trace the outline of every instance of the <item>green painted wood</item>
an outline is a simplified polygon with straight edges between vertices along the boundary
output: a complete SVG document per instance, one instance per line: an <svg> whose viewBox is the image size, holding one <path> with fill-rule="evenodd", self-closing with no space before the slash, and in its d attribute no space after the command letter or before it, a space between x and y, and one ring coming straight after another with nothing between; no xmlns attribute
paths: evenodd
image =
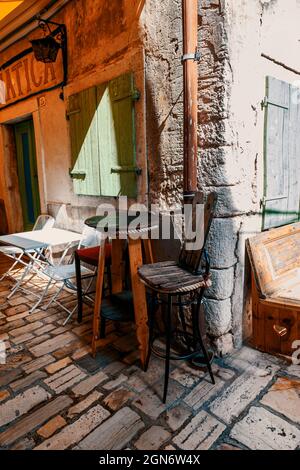
<svg viewBox="0 0 300 470"><path fill-rule="evenodd" d="M293 104L291 98L291 89L289 84L271 77L267 77L267 89L265 105L264 161L265 165L264 192L263 223L263 229L269 229L290 223L298 219L299 202L299 188L297 194L291 194L295 189L294 175L296 171L296 161L295 154L296 148L294 132L295 132L295 125L298 118L298 111ZM296 206L295 201L298 201Z"/></svg>
<svg viewBox="0 0 300 470"><path fill-rule="evenodd" d="M16 124L14 127L18 173L19 187L22 207L24 230L31 230L36 220L40 213L40 205L39 188L37 167L35 141L34 128L32 119Z"/></svg>
<svg viewBox="0 0 300 470"><path fill-rule="evenodd" d="M71 176L73 177L74 193L82 195L92 195L97 196L101 194L99 161L98 150L98 134L96 104L96 87L92 87L70 97L69 100L69 108L68 112L70 131L71 145L72 167Z"/></svg>
<svg viewBox="0 0 300 470"><path fill-rule="evenodd" d="M290 224L299 220L300 187L300 144L300 112L299 89L290 84L290 96L289 117L288 150L289 156L288 160L289 170L288 172L289 176L288 208L288 221Z"/></svg>
<svg viewBox="0 0 300 470"><path fill-rule="evenodd" d="M105 146L101 147L100 161L101 167L101 180L102 194L108 196L116 196L125 195L129 197L135 198L137 194L137 176L135 171L136 165L135 137L134 86L133 74L129 73L121 76L111 81L105 90L104 97L102 86L98 91L98 112L101 107L101 117L98 118L98 126L103 132L103 122L107 122L107 127L104 131L105 137Z"/></svg>
<svg viewBox="0 0 300 470"><path fill-rule="evenodd" d="M116 196L125 195L129 197L136 197L137 191L137 176L135 170L136 161L135 142L134 102L135 94L133 75L129 73L121 76L109 82L84 91L69 98L69 112L72 158L73 167L71 173L74 183L75 194L90 195Z"/></svg>

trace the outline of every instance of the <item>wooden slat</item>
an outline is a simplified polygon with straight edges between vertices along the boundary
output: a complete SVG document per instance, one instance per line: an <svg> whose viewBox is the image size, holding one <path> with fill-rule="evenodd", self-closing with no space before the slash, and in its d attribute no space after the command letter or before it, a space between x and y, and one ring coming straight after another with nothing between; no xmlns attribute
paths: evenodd
<svg viewBox="0 0 300 470"><path fill-rule="evenodd" d="M267 77L267 93L268 103L266 108L265 121L265 143L264 147L265 161L265 196L267 201L264 207L263 222L263 228L268 229L272 227L276 227L288 222L287 214L288 208L289 175L288 162L289 140L288 142L289 128L289 117L290 89L289 84L271 77Z"/></svg>
<svg viewBox="0 0 300 470"><path fill-rule="evenodd" d="M274 326L280 324L280 308L275 308L266 310L265 311L263 307L262 311L265 318L265 347L268 352L275 353L280 351L280 344L281 342L279 337L274 330Z"/></svg>
<svg viewBox="0 0 300 470"><path fill-rule="evenodd" d="M92 352L92 353L95 358L97 346L97 341L99 337L100 329L100 323L101 319L100 316L100 312L102 300L103 284L104 280L105 262L105 246L107 242L107 238L104 243L102 240L102 245L99 254L99 259L97 277L95 290L96 290L94 309L93 322Z"/></svg>
<svg viewBox="0 0 300 470"><path fill-rule="evenodd" d="M141 239L134 240L129 237L129 253L130 263L131 281L132 287L135 316L137 338L139 345L142 366L144 367L148 350L148 328L147 324L148 320L147 310L146 293L145 288L138 276L138 268L143 265Z"/></svg>
<svg viewBox="0 0 300 470"><path fill-rule="evenodd" d="M123 279L122 275L123 271L123 254L124 240L118 239L113 239L112 242L112 263L111 267L112 289L112 293L120 293L123 289Z"/></svg>
<svg viewBox="0 0 300 470"><path fill-rule="evenodd" d="M292 344L295 339L298 339L298 320L300 316L299 312L291 310L287 310L281 307L279 316L280 320L280 325L287 328L288 333L281 338L281 350L282 354L288 355L292 355Z"/></svg>

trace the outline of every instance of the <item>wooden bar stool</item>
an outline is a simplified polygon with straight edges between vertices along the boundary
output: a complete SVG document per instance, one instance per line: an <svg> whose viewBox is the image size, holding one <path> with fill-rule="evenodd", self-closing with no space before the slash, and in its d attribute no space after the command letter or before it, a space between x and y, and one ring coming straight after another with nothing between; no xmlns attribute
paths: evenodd
<svg viewBox="0 0 300 470"><path fill-rule="evenodd" d="M151 352L165 360L165 372L163 402L166 402L168 387L170 364L170 360L193 360L198 362L199 358L206 364L213 384L215 383L211 365L213 354L210 358L203 340L199 324L201 305L205 289L211 285L209 272L210 268L208 255L204 248L211 224L214 210L217 200L216 194L212 193L208 197L204 206L203 218L204 222L204 239L201 249L192 251L187 250L187 243L192 242L186 238L178 261L170 261L141 266L138 271L141 280L152 293L152 300L149 315L149 348L146 363L146 371L149 363ZM167 303L167 314L165 324L165 334L166 346L165 351L155 346L155 341L162 335L155 335L155 316L158 304ZM192 208L193 226L195 226L196 208L197 204L203 204L203 193L196 193L191 200ZM171 354L171 346L172 340L178 340L184 347L184 353L178 354ZM185 307L192 307L192 333L189 333L185 316ZM179 309L180 328L174 328L172 319L173 309L176 305ZM205 260L205 270L201 272L201 264Z"/></svg>

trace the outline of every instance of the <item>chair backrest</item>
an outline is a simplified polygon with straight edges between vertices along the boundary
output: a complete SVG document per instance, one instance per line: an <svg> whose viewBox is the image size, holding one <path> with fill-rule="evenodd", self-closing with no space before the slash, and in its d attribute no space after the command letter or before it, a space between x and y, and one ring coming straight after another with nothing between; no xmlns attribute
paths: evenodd
<svg viewBox="0 0 300 470"><path fill-rule="evenodd" d="M36 221L32 230L34 231L38 230L42 230L49 229L53 228L53 227L55 223L55 219L51 216L46 214L39 215Z"/></svg>
<svg viewBox="0 0 300 470"><path fill-rule="evenodd" d="M211 225L217 201L217 193L211 193L205 198L203 192L196 192L185 200L185 205L191 206L187 213L185 212L185 217L184 240L179 258L179 265L193 273L198 273L200 270L200 266L203 253ZM192 246L196 246L195 250Z"/></svg>
<svg viewBox="0 0 300 470"><path fill-rule="evenodd" d="M83 248L99 246L101 242L101 233L97 230L93 228L89 227L85 225L83 230L82 232L81 239L78 246L78 249Z"/></svg>

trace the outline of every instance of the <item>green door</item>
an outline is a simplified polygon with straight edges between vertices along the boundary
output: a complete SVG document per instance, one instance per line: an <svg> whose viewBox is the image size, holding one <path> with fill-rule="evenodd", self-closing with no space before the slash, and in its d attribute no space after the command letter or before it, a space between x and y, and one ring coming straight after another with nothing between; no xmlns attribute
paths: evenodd
<svg viewBox="0 0 300 470"><path fill-rule="evenodd" d="M39 190L37 169L36 156L33 120L27 120L29 121L24 121L14 126L17 158L18 176L23 216L24 226L24 230L31 230L34 224L36 219L40 213L40 207Z"/></svg>

